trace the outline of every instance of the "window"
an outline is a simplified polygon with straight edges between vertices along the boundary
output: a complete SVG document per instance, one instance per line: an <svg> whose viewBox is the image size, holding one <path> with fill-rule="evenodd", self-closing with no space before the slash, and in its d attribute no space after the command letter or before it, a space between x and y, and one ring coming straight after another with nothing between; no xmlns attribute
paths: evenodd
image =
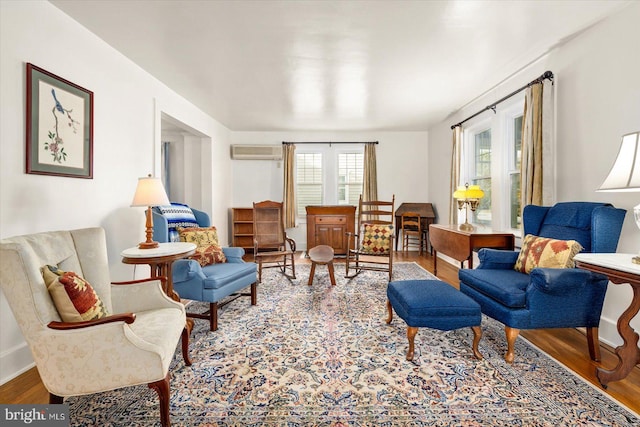
<svg viewBox="0 0 640 427"><path fill-rule="evenodd" d="M519 229L521 224L520 203L520 197L521 193L520 188L520 168L522 152L522 129L523 115L521 114L515 117L511 117L509 124L511 128L509 133L510 137L508 141L510 153L509 159L509 168L508 172L509 176L509 220L510 228L515 229Z"/></svg>
<svg viewBox="0 0 640 427"><path fill-rule="evenodd" d="M476 222L485 225L491 225L491 174L492 152L491 129L486 129L474 135L473 146L473 175L470 182L474 185L479 185L484 192L484 196L480 201L479 205L475 213Z"/></svg>
<svg viewBox="0 0 640 427"><path fill-rule="evenodd" d="M522 131L524 100L524 94L520 97L513 97L510 103L500 106L496 113L467 127L464 132L465 145L463 151L461 185L467 183L480 186L484 192L484 196L475 212L469 212L469 222L488 226L495 229L508 230L519 236L521 226L520 203L520 166L522 154ZM464 221L463 210L459 220Z"/></svg>
<svg viewBox="0 0 640 427"><path fill-rule="evenodd" d="M302 153L296 154L296 199L298 216L306 216L305 206L309 205L323 205L323 182L322 153L311 152L309 153Z"/></svg>
<svg viewBox="0 0 640 427"><path fill-rule="evenodd" d="M337 203L347 205L357 205L359 201L359 197L362 192L363 186L363 168L364 164L363 157L363 153L338 153L338 182L337 195L338 193Z"/></svg>
<svg viewBox="0 0 640 427"><path fill-rule="evenodd" d="M321 145L313 146L307 145L296 148L296 194L297 214L300 219L306 218L306 206L311 205L333 204L344 205L357 205L363 188L364 166L364 151L361 144L353 147L347 146L334 147L327 145Z"/></svg>

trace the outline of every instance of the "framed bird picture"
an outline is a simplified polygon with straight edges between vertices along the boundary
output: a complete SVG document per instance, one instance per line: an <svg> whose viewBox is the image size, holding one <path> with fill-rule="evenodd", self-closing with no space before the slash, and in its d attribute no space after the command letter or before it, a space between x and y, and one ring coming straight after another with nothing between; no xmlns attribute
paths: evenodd
<svg viewBox="0 0 640 427"><path fill-rule="evenodd" d="M57 76L30 63L27 63L26 114L26 173L92 179L93 175L93 92Z"/></svg>

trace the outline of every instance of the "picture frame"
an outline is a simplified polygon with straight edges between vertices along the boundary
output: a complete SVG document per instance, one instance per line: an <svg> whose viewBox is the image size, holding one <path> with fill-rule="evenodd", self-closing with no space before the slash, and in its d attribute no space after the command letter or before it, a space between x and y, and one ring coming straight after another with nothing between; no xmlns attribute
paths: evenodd
<svg viewBox="0 0 640 427"><path fill-rule="evenodd" d="M30 63L26 63L26 174L48 175L92 179L93 175L93 92L88 90Z"/></svg>

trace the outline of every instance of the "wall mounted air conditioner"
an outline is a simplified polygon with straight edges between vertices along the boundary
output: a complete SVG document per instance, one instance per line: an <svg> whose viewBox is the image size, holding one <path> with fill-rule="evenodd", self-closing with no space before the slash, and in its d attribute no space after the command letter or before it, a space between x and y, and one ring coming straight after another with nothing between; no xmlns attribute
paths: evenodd
<svg viewBox="0 0 640 427"><path fill-rule="evenodd" d="M237 160L282 160L282 145L231 145L231 158Z"/></svg>

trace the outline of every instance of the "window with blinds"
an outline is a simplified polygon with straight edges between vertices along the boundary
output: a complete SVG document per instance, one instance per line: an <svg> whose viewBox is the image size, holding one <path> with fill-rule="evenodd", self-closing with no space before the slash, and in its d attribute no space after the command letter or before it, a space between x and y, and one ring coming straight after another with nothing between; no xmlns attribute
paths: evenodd
<svg viewBox="0 0 640 427"><path fill-rule="evenodd" d="M338 153L338 175L337 202L341 205L358 205L359 197L362 192L363 186L363 175L364 153L348 152L350 153Z"/></svg>
<svg viewBox="0 0 640 427"><path fill-rule="evenodd" d="M304 217L306 214L305 206L309 205L323 205L323 182L322 153L310 153L300 153L296 154L296 200L298 216Z"/></svg>

